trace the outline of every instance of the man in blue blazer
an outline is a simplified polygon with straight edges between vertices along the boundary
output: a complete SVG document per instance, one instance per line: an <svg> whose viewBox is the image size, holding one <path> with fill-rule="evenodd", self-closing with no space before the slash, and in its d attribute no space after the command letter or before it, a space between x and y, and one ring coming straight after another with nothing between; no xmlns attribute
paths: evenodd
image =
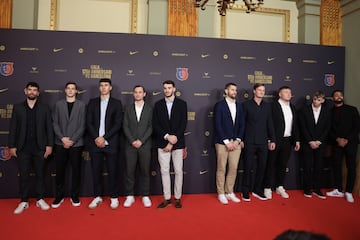
<svg viewBox="0 0 360 240"><path fill-rule="evenodd" d="M71 167L72 183L70 200L73 206L80 206L79 194L80 190L81 174L81 168L82 152L84 144L83 136L85 129L85 119L86 107L85 103L76 98L78 90L76 82L68 82L65 86L65 99L62 99L56 102L52 115L53 119L53 125L55 136L54 158L56 163L56 196L52 204L52 208L58 208L64 200L64 188L66 171L68 163Z"/></svg>
<svg viewBox="0 0 360 240"><path fill-rule="evenodd" d="M244 115L241 104L236 101L237 91L237 85L234 83L228 83L225 87L225 99L216 103L214 109L214 136L217 159L216 186L217 185L218 200L223 204L228 204L228 200L232 200L234 202L240 202L240 199L235 196L234 191L234 186L237 174L237 170L241 152L243 145L242 139L244 134L245 124ZM228 167L226 179L225 180L225 175L228 164Z"/></svg>
<svg viewBox="0 0 360 240"><path fill-rule="evenodd" d="M172 204L171 197L170 163L171 158L172 159L175 173L174 194L175 200L175 208L182 208L181 200L183 179L183 150L185 147L185 139L184 134L187 124L187 103L179 98L175 97L175 90L176 92L175 84L172 80L168 80L163 83L163 91L165 96L166 97L156 102L153 111L153 128L155 144L158 154L158 160L160 165L163 189L164 197L164 201L159 204L158 208L162 209Z"/></svg>
<svg viewBox="0 0 360 240"><path fill-rule="evenodd" d="M102 201L102 172L103 174L104 157L106 158L105 162L107 166L109 186L109 194L111 199L110 208L115 209L119 207L117 181L118 155L120 133L122 121L122 104L120 100L113 98L110 94L112 89L111 80L109 79L101 79L99 82L100 97L94 98L90 100L87 107L86 124L87 133L90 139L88 143L88 147L91 159L93 175L94 193L94 198L89 205L90 210L96 208Z"/></svg>

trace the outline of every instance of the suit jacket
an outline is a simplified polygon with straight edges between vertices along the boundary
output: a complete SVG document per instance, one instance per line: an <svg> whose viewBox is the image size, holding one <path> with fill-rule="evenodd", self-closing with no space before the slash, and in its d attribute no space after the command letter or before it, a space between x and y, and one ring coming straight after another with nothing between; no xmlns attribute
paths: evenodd
<svg viewBox="0 0 360 240"><path fill-rule="evenodd" d="M122 104L120 100L110 97L106 111L105 122L105 135L103 136L108 143L107 149L110 151L118 151L121 126L122 122ZM95 138L99 137L100 117L100 104L101 100L99 96L90 100L87 107L86 118L86 125L87 133L90 139L88 140L89 151L102 151L102 149L98 148L95 143Z"/></svg>
<svg viewBox="0 0 360 240"><path fill-rule="evenodd" d="M69 137L74 143L73 147L78 147L84 145L84 141L83 136L85 129L85 121L86 107L83 101L77 100L74 103L70 116L69 117L67 103L65 99L63 99L56 102L52 115L53 121L53 127L55 135L55 144L59 145L63 145L61 138L65 137Z"/></svg>
<svg viewBox="0 0 360 240"><path fill-rule="evenodd" d="M245 133L244 138L245 144L267 144L268 141L275 142L275 134L273 122L272 117L272 111L271 106L269 103L262 101L260 105L259 105L252 99L243 103L243 108L245 116Z"/></svg>
<svg viewBox="0 0 360 240"><path fill-rule="evenodd" d="M237 138L243 140L245 127L245 120L243 111L240 103L236 102L236 111L235 124L233 122L230 110L227 103L225 99L224 100L217 102L214 107L214 125L215 123L214 139L215 143L224 144L224 139L232 140L236 140Z"/></svg>
<svg viewBox="0 0 360 240"><path fill-rule="evenodd" d="M132 142L138 139L142 142L142 148L151 148L152 123L152 118L153 112L152 108L149 104L145 102L141 113L139 122L137 119L135 108L135 103L132 104L126 107L124 114L123 127L123 131L127 141L127 146L132 146Z"/></svg>
<svg viewBox="0 0 360 240"><path fill-rule="evenodd" d="M284 136L285 126L285 121L284 116L281 105L278 101L276 101L272 103L272 115L275 133L276 140L277 142ZM290 103L290 106L293 117L292 123L291 136L292 143L300 141L299 131L298 122L296 111L294 105Z"/></svg>
<svg viewBox="0 0 360 240"><path fill-rule="evenodd" d="M348 142L359 143L360 121L359 113L356 107L351 106L344 104L340 107L336 107L334 106L331 112L331 128L329 133L329 137L332 143L336 145L336 138L340 137L348 139ZM336 116L337 112L339 115L338 117Z"/></svg>
<svg viewBox="0 0 360 240"><path fill-rule="evenodd" d="M18 151L21 151L24 147L25 142L26 138L27 128L27 117L26 108L27 102L25 101L15 105L13 109L12 117L10 122L9 143L9 148L17 148ZM51 118L51 112L48 106L37 101L36 104L36 111L35 115L36 119L36 137L37 145L40 150L45 150L45 146L53 146L54 141L54 137Z"/></svg>
<svg viewBox="0 0 360 240"><path fill-rule="evenodd" d="M153 129L154 133L155 147L160 148L164 148L169 142L163 138L166 134L175 135L177 136L178 142L173 146L173 150L177 149L181 149L185 147L185 139L184 134L187 124L187 106L186 102L180 99L175 97L174 100L170 116L170 120L168 113L165 99L162 99L155 103L153 113Z"/></svg>
<svg viewBox="0 0 360 240"><path fill-rule="evenodd" d="M301 137L301 141L305 144L302 146L308 146L309 141L319 141L325 143L330 127L330 114L326 106L322 105L321 110L317 124L316 125L311 103L309 106L305 106L300 112L299 117L299 121Z"/></svg>

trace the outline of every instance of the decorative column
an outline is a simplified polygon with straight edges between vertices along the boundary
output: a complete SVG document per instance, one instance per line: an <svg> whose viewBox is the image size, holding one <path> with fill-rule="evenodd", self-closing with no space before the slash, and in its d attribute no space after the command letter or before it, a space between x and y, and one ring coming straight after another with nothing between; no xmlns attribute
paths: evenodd
<svg viewBox="0 0 360 240"><path fill-rule="evenodd" d="M328 45L341 46L342 41L341 40L342 25L341 18L341 6L339 0L322 0L321 3L320 14L320 27L321 25L320 34L320 43L323 45Z"/></svg>
<svg viewBox="0 0 360 240"><path fill-rule="evenodd" d="M12 21L12 0L0 0L0 28L11 28Z"/></svg>
<svg viewBox="0 0 360 240"><path fill-rule="evenodd" d="M298 33L299 43L316 44L320 44L320 10L321 0L297 0L296 4L299 11L298 22Z"/></svg>
<svg viewBox="0 0 360 240"><path fill-rule="evenodd" d="M194 0L168 0L168 35L183 36L198 36L198 10L194 6Z"/></svg>

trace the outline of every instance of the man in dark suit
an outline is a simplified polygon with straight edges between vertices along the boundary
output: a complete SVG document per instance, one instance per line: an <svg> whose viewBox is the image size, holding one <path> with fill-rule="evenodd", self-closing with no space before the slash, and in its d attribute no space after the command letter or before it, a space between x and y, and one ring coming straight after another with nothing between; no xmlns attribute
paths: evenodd
<svg viewBox="0 0 360 240"><path fill-rule="evenodd" d="M174 81L168 80L163 83L163 90L165 98L158 101L155 104L153 112L153 127L155 143L155 147L157 148L158 156L158 160L160 165L163 189L164 197L164 201L159 204L158 208L164 208L172 204L171 197L170 163L170 159L172 159L175 173L174 193L175 201L175 208L182 208L181 200L183 179L183 150L185 147L185 141L184 134L187 124L187 106L186 102L174 96L176 90Z"/></svg>
<svg viewBox="0 0 360 240"><path fill-rule="evenodd" d="M289 160L291 153L292 145L295 145L294 151L298 151L300 148L300 144L298 127L295 106L290 101L292 97L291 88L287 86L283 86L278 89L279 99L272 104L272 115L274 126L276 141L276 146L273 151L269 151L268 155L267 164L264 181L264 194L268 200L272 198L272 188L276 187L276 193L285 198L290 198L284 187L285 174L288 160Z"/></svg>
<svg viewBox="0 0 360 240"><path fill-rule="evenodd" d="M303 178L304 182L304 197L312 197L312 188L314 195L322 199L326 198L320 189L321 172L323 165L323 159L325 152L325 143L330 126L330 117L329 112L323 104L325 101L325 94L320 91L316 91L313 97L312 104L303 108L300 113L299 117L299 121L301 136L301 145L303 156L303 166L304 174Z"/></svg>
<svg viewBox="0 0 360 240"><path fill-rule="evenodd" d="M332 145L333 157L333 172L335 189L327 193L327 196L338 197L345 197L348 202L353 203L354 199L352 193L356 176L356 157L359 140L360 122L359 113L356 107L344 104L344 98L342 90L335 90L332 95L334 106L331 112L331 128L329 133L329 137ZM345 159L347 170L347 176L345 194L342 191L342 160L345 155Z"/></svg>
<svg viewBox="0 0 360 240"><path fill-rule="evenodd" d="M128 106L124 112L123 129L126 140L125 146L126 164L126 183L125 187L127 196L123 207L130 207L135 202L134 193L135 179L136 167L139 166L141 175L140 182L140 192L142 195L142 202L145 207L150 207L152 204L149 197L150 193L150 173L151 151L152 119L152 115L153 113L152 108L148 103L144 101L146 94L144 86L136 85L133 90L134 103Z"/></svg>
<svg viewBox="0 0 360 240"><path fill-rule="evenodd" d="M214 137L217 160L216 185L217 185L218 200L223 204L228 204L228 200L232 200L234 202L240 202L240 200L234 193L234 187L237 174L237 170L241 152L243 145L242 139L244 134L245 124L244 115L241 104L236 101L237 91L237 85L234 83L228 83L225 87L226 98L216 103L214 109ZM225 177L225 173L227 172L226 180Z"/></svg>
<svg viewBox="0 0 360 240"><path fill-rule="evenodd" d="M87 107L86 120L86 124L87 132L90 138L88 143L88 147L91 159L93 175L94 193L94 198L89 205L90 210L96 208L102 201L102 177L104 162L104 156L108 173L109 189L109 194L111 199L110 208L115 209L119 207L117 181L118 155L120 133L122 121L122 104L120 100L111 97L112 84L110 79L100 79L99 84L100 97L94 98L90 100Z"/></svg>
<svg viewBox="0 0 360 240"><path fill-rule="evenodd" d="M44 176L45 160L52 152L52 148L54 140L51 118L51 113L48 106L39 102L38 99L40 92L39 85L35 82L28 82L24 90L27 99L25 101L15 105L13 111L10 123L9 140L10 156L17 157L18 161L20 177L20 193L21 201L17 208L14 210L14 214L19 214L29 207L29 203L28 203L30 183L29 177L31 170L31 166L33 165L36 175L36 196L37 200L36 205L43 210L47 210L51 207L43 200L44 196Z"/></svg>
<svg viewBox="0 0 360 240"><path fill-rule="evenodd" d="M254 98L243 103L243 108L245 116L245 123L244 148L245 152L244 161L244 170L242 195L243 201L250 201L249 193L252 189L252 195L261 200L265 200L267 199L264 194L263 185L263 181L266 165L268 150L275 150L275 137L274 128L272 120L272 114L271 105L263 100L265 93L265 85L260 83L256 83L253 88ZM253 169L255 176L255 181L253 184L252 181L251 172ZM255 161L257 166L255 170ZM256 155L256 161L254 160Z"/></svg>
<svg viewBox="0 0 360 240"><path fill-rule="evenodd" d="M71 167L72 183L71 194L70 199L73 206L80 206L79 194L81 178L81 168L82 152L84 144L83 136L85 129L85 119L86 107L84 103L76 98L78 90L75 82L68 82L65 86L65 99L59 100L55 105L52 116L53 118L53 127L55 135L55 143L54 156L56 164L56 196L51 206L54 208L58 208L64 200L64 188L67 165L68 163Z"/></svg>

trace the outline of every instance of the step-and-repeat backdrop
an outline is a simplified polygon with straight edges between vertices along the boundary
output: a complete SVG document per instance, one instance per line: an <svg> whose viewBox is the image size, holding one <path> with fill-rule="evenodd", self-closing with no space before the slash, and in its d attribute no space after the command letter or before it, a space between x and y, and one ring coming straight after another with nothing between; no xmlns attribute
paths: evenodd
<svg viewBox="0 0 360 240"><path fill-rule="evenodd" d="M112 96L120 99L124 105L132 103L132 87L138 84L144 85L147 91L147 101L153 103L163 97L162 82L169 79L174 80L177 88L176 95L188 102L188 125L186 130L187 154L184 164L184 193L207 193L216 191L215 184L216 161L213 140L213 105L223 98L224 85L231 81L238 85L238 100L242 102L252 98L252 85L258 82L266 84L266 101L273 101L278 88L283 85L289 85L293 91L293 102L299 108L310 101L313 91L322 90L329 96L334 89L343 89L345 49L341 47L266 42L180 37L109 33L67 32L20 30L8 30L0 29L0 198L18 197L18 180L17 159L10 158L7 144L9 124L14 104L25 100L23 89L28 81L38 81L41 89L40 101L47 103L52 107L56 101L64 97L63 89L66 82L71 81L77 82L80 89L79 99L86 102L91 98L98 96L98 82L100 78L111 78L113 82ZM285 187L292 189L301 187L301 159L297 154L293 154L289 162ZM91 163L86 150L83 155L83 167L82 196L92 195ZM153 153L151 179L152 194L162 194L159 168L155 153ZM53 196L55 187L55 164L51 157L47 164L46 184L48 196ZM124 156L119 154L119 173L120 193L123 193L123 180ZM237 189L241 188L242 164L240 161ZM31 174L33 182L36 175ZM325 176L328 169L324 167Z"/></svg>

